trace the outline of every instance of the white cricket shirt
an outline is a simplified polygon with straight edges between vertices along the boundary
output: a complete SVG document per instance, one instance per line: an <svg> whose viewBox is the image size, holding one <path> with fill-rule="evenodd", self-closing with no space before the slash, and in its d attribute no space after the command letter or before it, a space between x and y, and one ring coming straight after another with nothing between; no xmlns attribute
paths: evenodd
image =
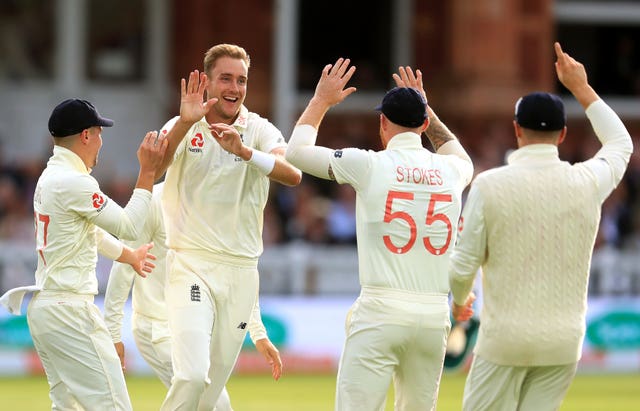
<svg viewBox="0 0 640 411"><path fill-rule="evenodd" d="M204 252L218 256L246 258L256 260L262 253L263 211L268 197L269 178L254 167L233 154L226 152L212 136L204 117L192 126L178 147L173 162L167 170L162 204L169 248L177 250ZM280 131L267 120L243 107L233 126L239 131L245 146L268 153L279 147L286 147L286 143ZM179 117L175 117L162 127L163 132L170 130Z"/></svg>
<svg viewBox="0 0 640 411"><path fill-rule="evenodd" d="M103 250L100 246L102 241L112 242L114 239L106 239L98 227L121 238L135 238L143 226L138 221L144 221L151 196L149 190L135 189L130 201L124 209L100 190L98 183L90 174L82 160L73 152L60 146L54 146L53 153L37 183L34 195L34 213L38 259L35 284L44 290L72 292L83 294L98 294L98 284L95 271L97 259L97 252ZM110 245L108 258L119 258L119 253Z"/></svg>
<svg viewBox="0 0 640 411"><path fill-rule="evenodd" d="M447 273L450 253L456 240L457 225L461 207L462 192L472 177L473 169L472 164L454 155L434 154L422 146L420 136L411 132L404 132L393 137L385 150L378 152L352 148L334 151L330 163L337 182L351 184L357 193L356 206L357 242L361 285L397 289L413 292L447 294L449 290Z"/></svg>

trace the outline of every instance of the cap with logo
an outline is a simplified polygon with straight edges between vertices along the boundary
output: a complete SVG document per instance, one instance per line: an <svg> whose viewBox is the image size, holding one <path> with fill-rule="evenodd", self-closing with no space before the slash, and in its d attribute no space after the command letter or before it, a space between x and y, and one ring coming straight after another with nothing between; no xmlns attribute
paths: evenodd
<svg viewBox="0 0 640 411"><path fill-rule="evenodd" d="M534 130L543 131L556 131L564 128L566 121L566 116L563 102L557 95L544 92L535 92L522 97L516 102L515 109L515 120L521 127Z"/></svg>
<svg viewBox="0 0 640 411"><path fill-rule="evenodd" d="M427 102L422 94L417 89L406 87L395 87L386 93L381 104L374 109L381 112L391 121L403 127L412 128L420 127L428 117L427 110Z"/></svg>
<svg viewBox="0 0 640 411"><path fill-rule="evenodd" d="M64 137L80 133L82 130L96 126L110 127L114 124L113 120L107 118L101 117L95 107L89 101L78 99L67 99L58 104L53 110L48 121L48 128L52 136L57 137Z"/></svg>

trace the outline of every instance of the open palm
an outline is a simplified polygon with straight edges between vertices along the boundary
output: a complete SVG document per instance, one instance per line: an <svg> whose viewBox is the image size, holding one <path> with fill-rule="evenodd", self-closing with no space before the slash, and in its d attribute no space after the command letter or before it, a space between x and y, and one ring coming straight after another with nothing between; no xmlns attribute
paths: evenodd
<svg viewBox="0 0 640 411"><path fill-rule="evenodd" d="M207 77L205 73L201 73L197 70L190 72L188 82L183 78L181 81L181 95L180 116L183 121L190 122L196 122L206 115L213 104L217 102L217 98L213 98L203 103L205 89L207 82Z"/></svg>

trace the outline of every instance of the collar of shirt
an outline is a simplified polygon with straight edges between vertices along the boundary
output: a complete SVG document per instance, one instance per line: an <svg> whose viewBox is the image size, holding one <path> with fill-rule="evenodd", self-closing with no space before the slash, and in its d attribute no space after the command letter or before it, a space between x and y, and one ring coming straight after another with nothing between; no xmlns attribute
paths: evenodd
<svg viewBox="0 0 640 411"><path fill-rule="evenodd" d="M558 147L552 144L532 144L519 148L508 156L507 161L508 165L517 164L544 164L555 163L559 161Z"/></svg>
<svg viewBox="0 0 640 411"><path fill-rule="evenodd" d="M418 134L411 132L405 132L394 135L390 140L387 145L387 149L417 148L418 147L422 148L421 138Z"/></svg>
<svg viewBox="0 0 640 411"><path fill-rule="evenodd" d="M90 170L86 166L80 157L72 151L62 146L54 145L53 150L53 155L50 160L51 164L60 164L70 166L74 169L81 173L86 174L90 174Z"/></svg>

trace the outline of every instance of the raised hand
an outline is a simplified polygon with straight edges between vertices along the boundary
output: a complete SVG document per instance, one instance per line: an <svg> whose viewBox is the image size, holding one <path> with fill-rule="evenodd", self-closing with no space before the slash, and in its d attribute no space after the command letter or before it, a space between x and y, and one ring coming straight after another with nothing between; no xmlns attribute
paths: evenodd
<svg viewBox="0 0 640 411"><path fill-rule="evenodd" d="M587 76L586 71L583 65L568 54L563 51L559 43L557 41L554 45L557 59L555 66L558 77L561 83L571 91L571 90L584 85L587 84Z"/></svg>
<svg viewBox="0 0 640 411"><path fill-rule="evenodd" d="M186 123L195 123L206 115L210 109L218 100L216 97L203 102L204 98L204 94L208 80L205 73L200 73L196 69L189 74L188 82L183 78L181 81L181 93L180 116L180 120Z"/></svg>
<svg viewBox="0 0 640 411"><path fill-rule="evenodd" d="M320 100L329 106L332 106L341 102L349 95L356 91L356 87L349 87L345 89L346 84L351 78L355 72L356 66L350 66L350 59L339 58L334 65L329 64L325 66L322 72L321 77L315 89L314 98Z"/></svg>
<svg viewBox="0 0 640 411"><path fill-rule="evenodd" d="M593 102L599 98L595 91L591 87L588 83L586 70L583 65L568 54L563 51L559 43L555 41L554 46L557 59L555 66L559 81L571 92L585 109Z"/></svg>
<svg viewBox="0 0 640 411"><path fill-rule="evenodd" d="M413 69L409 66L400 66L397 73L393 73L392 76L396 83L397 87L407 87L414 88L420 91L424 98L427 99L425 89L424 91L422 76L422 72L418 69L414 73Z"/></svg>
<svg viewBox="0 0 640 411"><path fill-rule="evenodd" d="M137 156L142 170L156 170L162 164L168 143L166 139L166 135L162 134L159 135L156 131L148 131L146 134L138 149Z"/></svg>

